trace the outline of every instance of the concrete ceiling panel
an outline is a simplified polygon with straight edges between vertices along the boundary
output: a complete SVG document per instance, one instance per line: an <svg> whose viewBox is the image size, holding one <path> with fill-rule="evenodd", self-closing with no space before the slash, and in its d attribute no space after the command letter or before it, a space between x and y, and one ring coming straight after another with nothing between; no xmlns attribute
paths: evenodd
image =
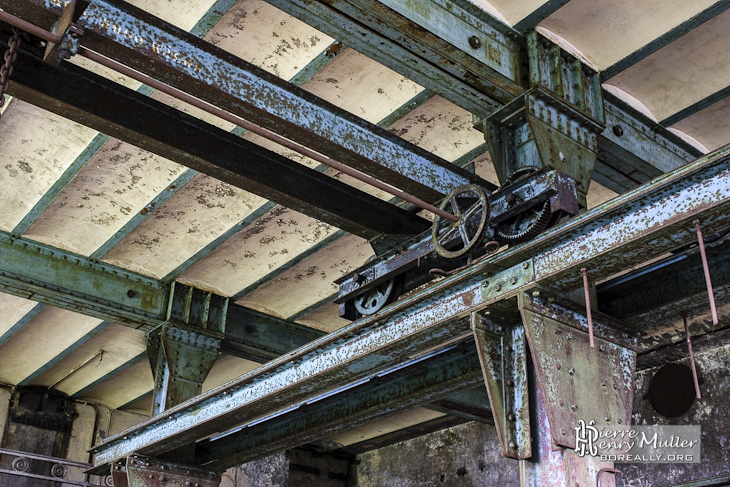
<svg viewBox="0 0 730 487"><path fill-rule="evenodd" d="M105 256L104 261L159 278L167 274L265 203L265 199L231 186L211 177L198 174L117 245Z"/></svg>
<svg viewBox="0 0 730 487"><path fill-rule="evenodd" d="M18 297L3 293L0 293L0 336L2 336L11 329L14 325L37 305L37 302Z"/></svg>
<svg viewBox="0 0 730 487"><path fill-rule="evenodd" d="M62 352L100 324L101 320L51 306L47 306L9 339L3 346L0 355L0 382L12 384L17 384Z"/></svg>
<svg viewBox="0 0 730 487"><path fill-rule="evenodd" d="M184 167L146 151L116 140L110 140L25 233L28 237L38 241L83 254L89 255L106 241L160 192L172 183L184 171Z"/></svg>
<svg viewBox="0 0 730 487"><path fill-rule="evenodd" d="M730 85L730 53L727 34L730 30L730 9L721 14L609 80L609 84L615 86L641 101L657 119L661 120L682 110Z"/></svg>
<svg viewBox="0 0 730 487"><path fill-rule="evenodd" d="M717 0L645 0L637 1L615 0L572 0L538 25L553 32L571 44L599 69L605 69L712 5ZM676 69L683 70L682 65L677 65ZM509 2L519 4L523 2Z"/></svg>
<svg viewBox="0 0 730 487"><path fill-rule="evenodd" d="M218 359L207 376L203 384L202 391L206 392L225 383L235 379L259 367L261 365L254 362L240 358L228 355L221 355Z"/></svg>
<svg viewBox="0 0 730 487"><path fill-rule="evenodd" d="M281 11L261 0L240 0L228 11L205 38L211 43L240 57L284 79L290 79L333 42L332 38Z"/></svg>
<svg viewBox="0 0 730 487"><path fill-rule="evenodd" d="M510 0L469 0L474 4L501 20L510 25L513 25L528 15L547 2L547 0L522 0L518 1Z"/></svg>
<svg viewBox="0 0 730 487"><path fill-rule="evenodd" d="M297 323L329 333L349 324L350 321L339 317L339 305L335 303L329 303L314 310L296 321Z"/></svg>
<svg viewBox="0 0 730 487"><path fill-rule="evenodd" d="M479 131L473 128L473 122L471 113L436 95L390 127L389 131L449 161L453 161L477 147L485 142L483 134Z"/></svg>
<svg viewBox="0 0 730 487"><path fill-rule="evenodd" d="M178 27L188 31L192 29L214 4L216 0L175 0L174 3L169 0L127 0L132 4Z"/></svg>
<svg viewBox="0 0 730 487"><path fill-rule="evenodd" d="M241 231L204 259L187 271L179 276L178 281L216 292L229 297L245 288L337 231L337 228L283 207L277 206L257 221Z"/></svg>
<svg viewBox="0 0 730 487"><path fill-rule="evenodd" d="M333 281L359 267L367 261L373 254L370 244L365 240L349 234L307 258L284 273L266 283L253 292L240 299L237 303L282 318L287 318L330 296L338 290L337 286Z"/></svg>
<svg viewBox="0 0 730 487"><path fill-rule="evenodd" d="M35 378L30 384L48 386L67 376L56 388L67 394L72 395L112 372L146 350L146 337L144 332L116 324L111 324L103 330L73 351L52 368ZM95 355L99 350L104 350L103 356L90 362L70 375L71 371Z"/></svg>
<svg viewBox="0 0 730 487"><path fill-rule="evenodd" d="M100 403L112 409L115 409L128 403L133 400L142 396L152 390L154 383L149 360L141 360L120 372L82 395L79 399L88 400Z"/></svg>
<svg viewBox="0 0 730 487"><path fill-rule="evenodd" d="M97 132L16 99L8 107L0 122L0 158L2 162L0 169L0 209L0 230L11 231L17 225L72 163L94 137Z"/></svg>
<svg viewBox="0 0 730 487"><path fill-rule="evenodd" d="M446 414L428 409L418 407L407 411L389 416L362 426L356 427L344 432L333 435L326 438L324 440L337 443L346 446L364 441L396 431L400 430L428 421L444 416Z"/></svg>
<svg viewBox="0 0 730 487"><path fill-rule="evenodd" d="M703 144L711 151L721 147L727 144L730 138L730 101L730 97L727 97L722 100L715 103L693 115L673 125L672 128L679 130L691 136Z"/></svg>
<svg viewBox="0 0 730 487"><path fill-rule="evenodd" d="M423 90L421 86L350 48L347 48L316 74L313 78L303 85L306 90L372 123L377 123Z"/></svg>

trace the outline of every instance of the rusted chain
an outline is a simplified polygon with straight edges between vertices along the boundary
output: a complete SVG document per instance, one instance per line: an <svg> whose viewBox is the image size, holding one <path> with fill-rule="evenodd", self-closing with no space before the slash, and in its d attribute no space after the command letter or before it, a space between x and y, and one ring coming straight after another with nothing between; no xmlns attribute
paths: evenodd
<svg viewBox="0 0 730 487"><path fill-rule="evenodd" d="M14 63L17 58L17 50L21 43L20 31L17 27L13 27L13 34L9 40L7 49L4 54L4 62L0 69L0 109L5 105L5 93L9 87L9 83L13 73L14 67Z"/></svg>

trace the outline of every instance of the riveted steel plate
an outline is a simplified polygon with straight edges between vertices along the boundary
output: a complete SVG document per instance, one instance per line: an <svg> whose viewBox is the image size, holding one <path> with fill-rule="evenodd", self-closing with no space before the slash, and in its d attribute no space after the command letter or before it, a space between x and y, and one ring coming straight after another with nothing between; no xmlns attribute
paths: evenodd
<svg viewBox="0 0 730 487"><path fill-rule="evenodd" d="M481 301L485 303L514 296L524 286L534 282L534 267L531 260L527 260L522 263L503 270L492 275L482 282L480 287Z"/></svg>
<svg viewBox="0 0 730 487"><path fill-rule="evenodd" d="M503 456L511 458L523 459L531 457L532 449L530 431L530 419L527 374L527 361L523 326L503 327L477 313L472 313L472 328L482 371Z"/></svg>
<svg viewBox="0 0 730 487"><path fill-rule="evenodd" d="M629 426L632 407L636 352L602 336L595 336L595 348L591 350L584 322L585 318L573 311L529 293L521 293L518 297L519 306L532 356L538 385L544 394L546 408L554 445L575 449L575 430L579 420L596 421L596 427L623 428Z"/></svg>

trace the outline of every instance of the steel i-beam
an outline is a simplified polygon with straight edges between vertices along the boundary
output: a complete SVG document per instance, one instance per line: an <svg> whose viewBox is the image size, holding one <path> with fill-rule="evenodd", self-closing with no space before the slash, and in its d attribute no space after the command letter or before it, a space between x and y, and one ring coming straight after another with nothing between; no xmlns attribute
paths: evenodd
<svg viewBox="0 0 730 487"><path fill-rule="evenodd" d="M296 142L347 164L427 201L434 201L458 186L481 179L414 145L323 100L284 80L146 12L120 0L101 0L92 2L77 23L84 31L81 45L181 90ZM63 10L60 0L0 0L0 7L10 13L17 13L30 23L38 23L48 16L48 10L59 16Z"/></svg>

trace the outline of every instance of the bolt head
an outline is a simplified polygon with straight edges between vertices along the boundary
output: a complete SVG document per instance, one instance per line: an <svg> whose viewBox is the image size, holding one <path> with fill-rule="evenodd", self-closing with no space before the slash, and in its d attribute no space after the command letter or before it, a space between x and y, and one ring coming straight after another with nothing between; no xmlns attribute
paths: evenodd
<svg viewBox="0 0 730 487"><path fill-rule="evenodd" d="M566 435L567 433L565 429L561 429L561 433L562 435Z"/></svg>
<svg viewBox="0 0 730 487"><path fill-rule="evenodd" d="M571 404L571 410L575 412L576 410L577 412L578 406L576 404Z"/></svg>
<svg viewBox="0 0 730 487"><path fill-rule="evenodd" d="M511 421L515 421L515 415L513 413L509 413L508 416L508 420Z"/></svg>
<svg viewBox="0 0 730 487"><path fill-rule="evenodd" d="M559 404L561 407L564 405L564 401L562 400L561 401L560 399Z"/></svg>
<svg viewBox="0 0 730 487"><path fill-rule="evenodd" d="M517 282L515 278L513 277L511 278L510 279L510 284L514 285Z"/></svg>
<svg viewBox="0 0 730 487"><path fill-rule="evenodd" d="M523 262L522 264L522 268L525 269L527 269L529 267L529 263L527 262Z"/></svg>
<svg viewBox="0 0 730 487"><path fill-rule="evenodd" d="M556 364L557 371L558 370L562 369L561 368L561 364L560 363Z"/></svg>
<svg viewBox="0 0 730 487"><path fill-rule="evenodd" d="M571 375L574 375L575 373L575 369L571 367L571 368L568 369L568 373Z"/></svg>
<svg viewBox="0 0 730 487"><path fill-rule="evenodd" d="M515 440L514 442L513 440L509 442L509 447L513 449L516 448L517 444L516 446Z"/></svg>
<svg viewBox="0 0 730 487"><path fill-rule="evenodd" d="M494 290L496 291L500 291L501 290L501 286L498 284L494 286Z"/></svg>
<svg viewBox="0 0 730 487"><path fill-rule="evenodd" d="M532 296L535 297L539 297L541 292L536 290L532 292Z"/></svg>
<svg viewBox="0 0 730 487"><path fill-rule="evenodd" d="M469 44L472 48L476 49L481 47L482 43L479 37L475 35L474 35L469 38Z"/></svg>

